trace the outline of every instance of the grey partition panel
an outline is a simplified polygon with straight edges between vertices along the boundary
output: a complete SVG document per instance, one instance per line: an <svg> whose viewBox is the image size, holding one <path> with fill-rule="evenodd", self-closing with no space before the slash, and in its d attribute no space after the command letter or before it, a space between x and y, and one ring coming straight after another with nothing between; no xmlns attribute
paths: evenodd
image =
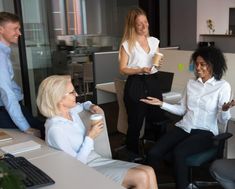
<svg viewBox="0 0 235 189"><path fill-rule="evenodd" d="M94 53L93 57L94 63L94 80L95 84L105 83L114 81L114 78L119 77L123 78L123 77L119 72L119 66L118 55L118 51L112 51L110 52L100 52Z"/></svg>
<svg viewBox="0 0 235 189"><path fill-rule="evenodd" d="M94 73L93 71L94 77L94 86L96 86L98 84L110 82L113 82L115 78L126 79L126 77L125 77L119 73L119 66L118 55L118 51L111 51L107 52L97 52L93 54L93 63L94 61L93 67ZM96 101L96 90L94 90L94 98Z"/></svg>

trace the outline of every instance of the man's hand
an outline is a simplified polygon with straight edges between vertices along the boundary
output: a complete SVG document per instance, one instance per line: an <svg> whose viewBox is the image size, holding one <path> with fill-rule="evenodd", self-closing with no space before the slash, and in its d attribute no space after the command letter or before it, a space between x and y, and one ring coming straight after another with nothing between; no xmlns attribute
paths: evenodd
<svg viewBox="0 0 235 189"><path fill-rule="evenodd" d="M26 130L25 133L35 136L40 138L41 137L40 130L34 129L35 128L30 128Z"/></svg>

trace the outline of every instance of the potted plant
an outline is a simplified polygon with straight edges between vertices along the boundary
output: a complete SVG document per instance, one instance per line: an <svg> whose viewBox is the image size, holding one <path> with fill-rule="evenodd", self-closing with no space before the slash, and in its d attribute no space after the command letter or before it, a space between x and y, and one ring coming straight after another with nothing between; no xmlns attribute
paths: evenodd
<svg viewBox="0 0 235 189"><path fill-rule="evenodd" d="M22 182L21 180L22 176L14 170L8 168L4 163L5 162L0 161L0 189L25 189L25 187Z"/></svg>
<svg viewBox="0 0 235 189"><path fill-rule="evenodd" d="M214 33L215 30L213 21L210 19L209 19L206 21L209 32L209 34Z"/></svg>

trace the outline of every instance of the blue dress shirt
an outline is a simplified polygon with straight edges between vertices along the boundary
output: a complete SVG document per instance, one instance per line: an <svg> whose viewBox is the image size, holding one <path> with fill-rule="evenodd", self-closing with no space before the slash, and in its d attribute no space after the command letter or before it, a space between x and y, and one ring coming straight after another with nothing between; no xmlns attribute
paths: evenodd
<svg viewBox="0 0 235 189"><path fill-rule="evenodd" d="M23 99L23 95L21 89L16 83L13 79L14 78L14 74L12 64L10 58L11 48L4 44L5 43L0 42L0 106L4 106L13 121L18 128L23 131L27 130L30 126L24 116L21 110L21 108L19 102Z"/></svg>

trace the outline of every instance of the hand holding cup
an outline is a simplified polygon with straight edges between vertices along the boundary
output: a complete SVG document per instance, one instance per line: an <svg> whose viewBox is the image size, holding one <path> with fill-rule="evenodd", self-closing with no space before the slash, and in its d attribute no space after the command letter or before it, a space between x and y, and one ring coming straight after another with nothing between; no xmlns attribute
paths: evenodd
<svg viewBox="0 0 235 189"><path fill-rule="evenodd" d="M88 136L92 138L93 139L97 137L103 130L103 115L99 114L92 114L90 117L90 124L91 126L89 131L88 132Z"/></svg>
<svg viewBox="0 0 235 189"><path fill-rule="evenodd" d="M153 66L158 67L160 67L160 61L163 57L164 55L162 53L156 52L158 53L155 53L152 59L153 63Z"/></svg>

